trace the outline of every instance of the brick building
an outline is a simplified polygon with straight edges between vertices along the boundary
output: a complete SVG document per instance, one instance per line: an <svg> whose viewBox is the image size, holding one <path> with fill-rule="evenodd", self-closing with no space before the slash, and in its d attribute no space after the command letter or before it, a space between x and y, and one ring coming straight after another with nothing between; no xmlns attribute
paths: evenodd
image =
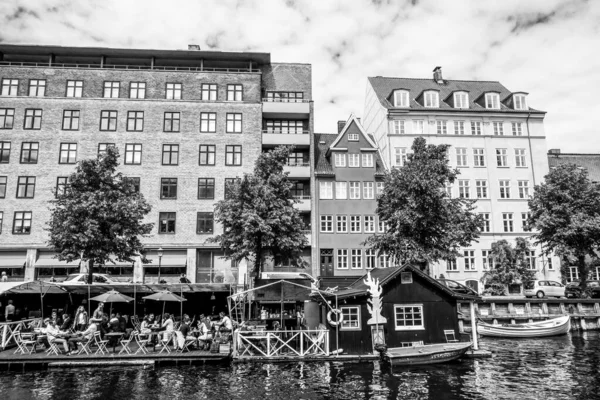
<svg viewBox="0 0 600 400"><path fill-rule="evenodd" d="M116 146L121 156L120 172L139 179L139 188L153 208L146 221L156 224L150 237L143 239L153 263L144 265L138 260L132 265L99 266L98 272L109 272L117 279L151 282L157 279L159 260L157 249L162 248L161 276L169 280L184 272L193 283L234 283L244 279L238 275L238 266L219 257L223 255L215 244L208 243L207 239L222 229L213 220L213 204L226 196L226 184L253 170L255 160L263 149L280 144L298 144L300 149L291 164L309 154L312 120L311 66L306 64L272 64L268 53L202 51L195 45L187 50L154 50L14 45L1 44L0 54L0 265L14 280L28 280L86 270L85 264L65 264L53 258L54 252L46 246L47 235L44 228L49 216L48 205L56 190L61 190L78 160L94 157L108 146ZM309 182L310 168L301 162L295 176L302 182ZM304 200L301 205L310 222L310 200ZM302 193L310 196L310 183Z"/></svg>

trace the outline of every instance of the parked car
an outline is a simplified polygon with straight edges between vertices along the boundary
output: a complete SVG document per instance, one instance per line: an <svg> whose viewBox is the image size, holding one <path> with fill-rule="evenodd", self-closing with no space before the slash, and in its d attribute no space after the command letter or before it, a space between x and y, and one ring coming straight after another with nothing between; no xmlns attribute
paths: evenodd
<svg viewBox="0 0 600 400"><path fill-rule="evenodd" d="M474 290L458 282L452 280L444 279L437 279L439 280L437 281L446 286L453 291L457 293L469 295L478 295L478 293Z"/></svg>
<svg viewBox="0 0 600 400"><path fill-rule="evenodd" d="M549 297L555 297L559 298L565 296L565 286L560 283L555 281L541 280L536 280L524 283L524 295L528 298L533 297L542 298L546 296Z"/></svg>
<svg viewBox="0 0 600 400"><path fill-rule="evenodd" d="M72 274L68 275L66 279L58 284L71 285L86 284L87 282L88 274L80 273L76 274ZM119 282L114 281L105 274L93 273L93 284L119 284Z"/></svg>
<svg viewBox="0 0 600 400"><path fill-rule="evenodd" d="M578 281L574 281L567 284L565 290L565 296L568 298L581 298L582 292L581 294L581 289ZM590 288L590 292L592 298L600 298L600 281L593 280L587 282L587 286Z"/></svg>

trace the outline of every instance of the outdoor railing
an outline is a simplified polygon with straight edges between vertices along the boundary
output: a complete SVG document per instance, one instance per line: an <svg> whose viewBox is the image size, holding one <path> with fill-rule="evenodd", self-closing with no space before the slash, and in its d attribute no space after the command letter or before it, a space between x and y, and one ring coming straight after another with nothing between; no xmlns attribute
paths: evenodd
<svg viewBox="0 0 600 400"><path fill-rule="evenodd" d="M0 66L29 67L60 68L76 68L99 69L111 69L134 70L151 70L174 71L212 72L252 72L256 73L261 71L257 69L243 68L225 68L203 67L162 66L138 65L133 65L93 64L67 63L48 63L24 62L4 61L0 61Z"/></svg>
<svg viewBox="0 0 600 400"><path fill-rule="evenodd" d="M287 161L285 165L289 167L309 167L310 165L310 161Z"/></svg>
<svg viewBox="0 0 600 400"><path fill-rule="evenodd" d="M33 318L29 319L11 322L4 322L0 323L0 329L2 337L1 345L1 349L5 350L11 343L16 344L15 338L15 334L23 329L23 328L32 323L35 327L39 327L41 324L41 318Z"/></svg>
<svg viewBox="0 0 600 400"><path fill-rule="evenodd" d="M299 200L310 200L311 197L310 194L306 194L304 195L293 195L293 198Z"/></svg>
<svg viewBox="0 0 600 400"><path fill-rule="evenodd" d="M306 99L290 98L263 98L262 101L265 102L275 102L294 103L306 103L310 102L310 101Z"/></svg>
<svg viewBox="0 0 600 400"><path fill-rule="evenodd" d="M263 135L264 134L288 134L292 135L297 134L295 135L305 134L309 134L310 132L309 130L289 129L276 129L272 128L274 129L268 129L262 130Z"/></svg>
<svg viewBox="0 0 600 400"><path fill-rule="evenodd" d="M294 357L317 356L322 355L329 356L329 330L292 330L290 331L251 331L235 332L233 341L234 345L233 353L234 357L264 357L268 358L284 356Z"/></svg>

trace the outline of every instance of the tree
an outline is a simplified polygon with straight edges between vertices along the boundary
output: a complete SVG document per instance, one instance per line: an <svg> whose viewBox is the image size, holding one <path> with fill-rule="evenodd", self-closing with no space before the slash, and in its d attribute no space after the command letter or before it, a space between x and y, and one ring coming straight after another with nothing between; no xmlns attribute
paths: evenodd
<svg viewBox="0 0 600 400"><path fill-rule="evenodd" d="M479 232L482 227L481 217L474 213L475 201L463 198L451 198L446 191L446 185L454 182L459 172L448 165L447 154L448 145L427 145L425 139L419 137L414 140L406 165L386 173L384 190L377 201L377 214L386 225L386 231L382 234L370 236L365 243L381 254L388 254L394 263L409 262L425 265L443 259L450 260L460 255L458 249L468 245L479 237Z"/></svg>
<svg viewBox="0 0 600 400"><path fill-rule="evenodd" d="M577 265L582 293L586 289L589 270L589 261L596 258L600 249L600 184L591 182L585 169L579 169L575 164L564 164L552 169L545 177L545 182L535 186L533 197L529 200L530 215L528 222L529 229L536 231L533 237L537 244L541 244L546 254L553 252L560 256L564 260L570 260Z"/></svg>
<svg viewBox="0 0 600 400"><path fill-rule="evenodd" d="M49 228L49 243L58 254L58 260L70 262L80 259L88 262L89 271L88 282L92 283L92 272L94 264L104 264L113 258L121 262L133 262L133 257L144 252L140 239L151 232L153 225L142 223L143 217L150 212L151 208L141 193L136 192L132 181L121 174L116 172L119 154L117 149L111 146L107 148L106 153L95 159L87 159L79 162L74 173L69 176L66 190L62 193L56 193L57 197L51 202Z"/></svg>
<svg viewBox="0 0 600 400"><path fill-rule="evenodd" d="M489 257L490 261L490 269L484 272L481 281L491 287L485 292L493 295L506 295L508 286L512 284L534 280L536 271L529 268L529 261L527 257L529 249L529 244L526 238L517 237L514 248L507 240L502 240L492 243L491 250Z"/></svg>
<svg viewBox="0 0 600 400"><path fill-rule="evenodd" d="M292 195L292 185L283 169L292 148L280 146L273 150L261 154L256 162L253 174L246 174L240 181L228 187L228 198L218 202L215 207L215 219L225 227L223 233L214 237L210 241L219 242L224 252L224 258L239 261L245 258L254 264L253 270L259 275L266 259L283 260L290 260L292 265L301 266L305 264L300 257L302 251L308 244L305 232L305 224L298 209L293 206L297 202Z"/></svg>

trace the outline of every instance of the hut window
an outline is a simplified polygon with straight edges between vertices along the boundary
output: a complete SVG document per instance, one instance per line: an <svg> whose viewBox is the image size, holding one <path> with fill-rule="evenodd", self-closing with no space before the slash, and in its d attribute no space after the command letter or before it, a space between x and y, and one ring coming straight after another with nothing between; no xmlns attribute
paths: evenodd
<svg viewBox="0 0 600 400"><path fill-rule="evenodd" d="M348 307L340 307L342 313L343 319L341 326L340 325L341 330L361 330L360 317L360 308L357 306L352 306Z"/></svg>
<svg viewBox="0 0 600 400"><path fill-rule="evenodd" d="M419 304L408 304L404 305L394 305L395 315L395 330L399 331L410 330L420 330L424 329L423 310L423 306Z"/></svg>

